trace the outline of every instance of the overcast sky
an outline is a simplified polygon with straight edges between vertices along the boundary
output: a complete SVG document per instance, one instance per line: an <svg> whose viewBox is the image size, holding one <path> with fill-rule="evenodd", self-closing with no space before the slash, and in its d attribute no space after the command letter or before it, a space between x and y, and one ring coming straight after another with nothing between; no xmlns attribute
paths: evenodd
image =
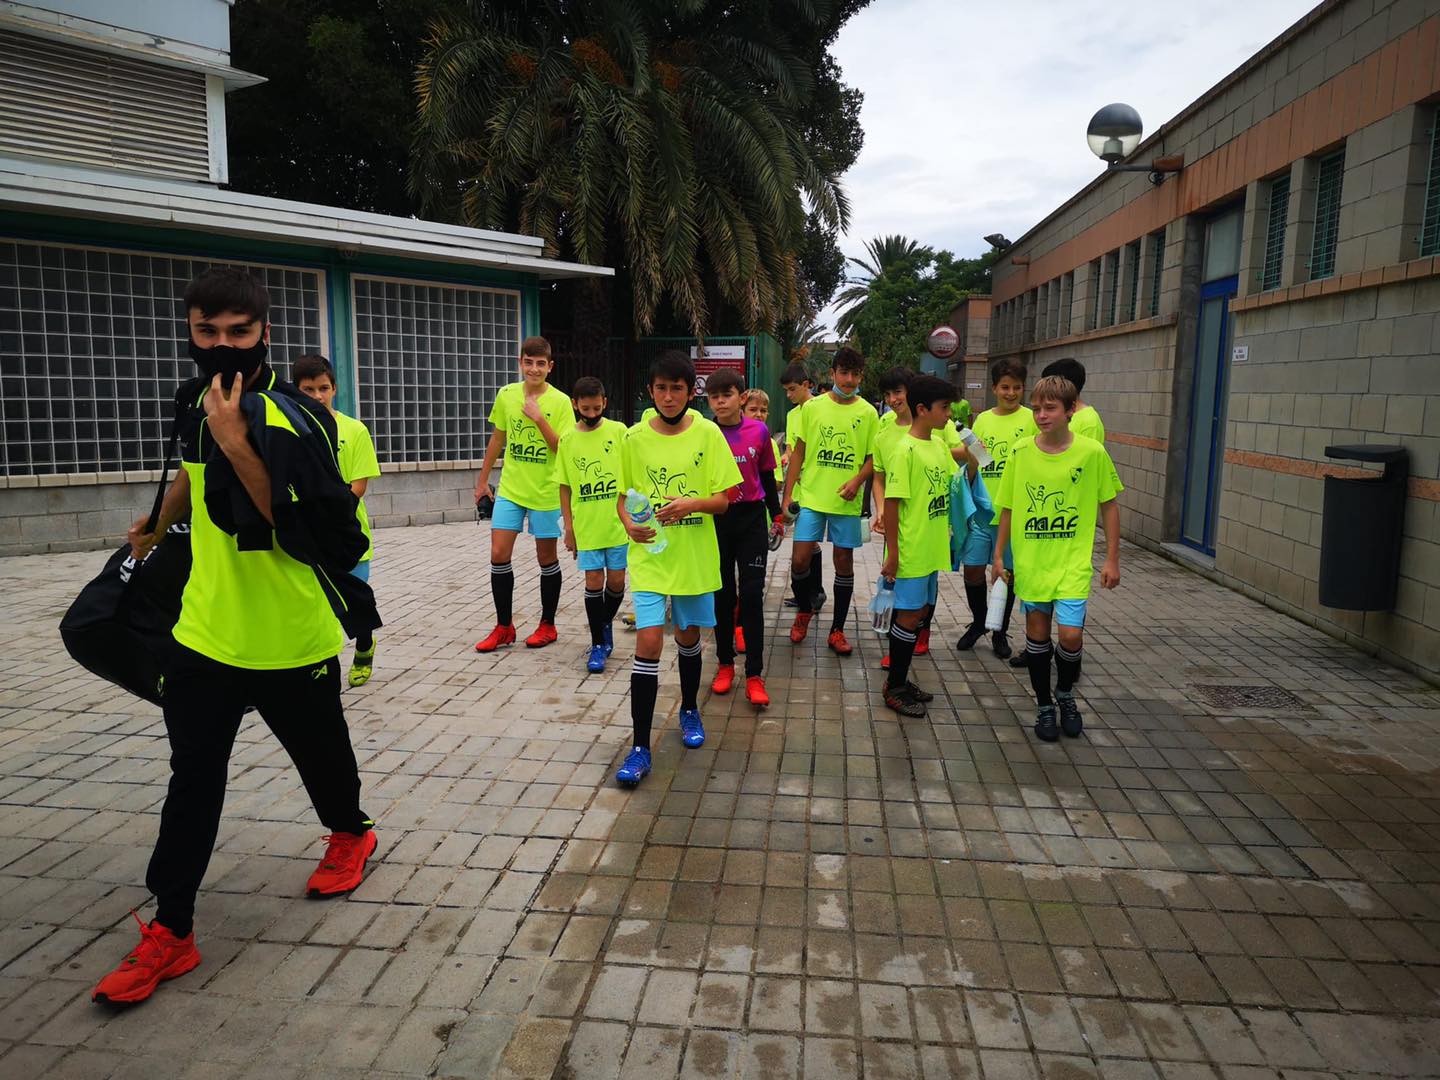
<svg viewBox="0 0 1440 1080"><path fill-rule="evenodd" d="M1101 105L1120 100L1137 108L1150 134L1316 5L1314 0L1211 0L1205 6L1164 0L1013 0L985 4L953 0L875 0L842 30L834 49L846 82L863 90L864 151L845 179L852 207L851 226L841 246L847 255L861 255L866 239L895 232L970 257L985 250L982 236L999 231L1013 241L1102 170L1084 141L1087 121Z"/></svg>

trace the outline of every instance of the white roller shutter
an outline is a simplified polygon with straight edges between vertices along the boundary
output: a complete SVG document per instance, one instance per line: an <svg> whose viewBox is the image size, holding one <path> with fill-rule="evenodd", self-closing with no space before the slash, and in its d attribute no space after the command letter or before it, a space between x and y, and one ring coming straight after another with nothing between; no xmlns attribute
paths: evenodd
<svg viewBox="0 0 1440 1080"><path fill-rule="evenodd" d="M185 179L209 180L206 80L203 74L0 30L0 152Z"/></svg>

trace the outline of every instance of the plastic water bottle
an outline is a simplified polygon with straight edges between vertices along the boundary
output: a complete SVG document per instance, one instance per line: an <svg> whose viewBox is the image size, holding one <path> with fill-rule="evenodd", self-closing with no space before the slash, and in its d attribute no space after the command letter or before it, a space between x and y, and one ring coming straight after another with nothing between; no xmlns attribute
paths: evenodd
<svg viewBox="0 0 1440 1080"><path fill-rule="evenodd" d="M994 632L1002 631L1004 627L1005 610L1008 598L1008 585L1003 575L997 577L990 588L987 604L987 611L985 625L986 630Z"/></svg>
<svg viewBox="0 0 1440 1080"><path fill-rule="evenodd" d="M625 505L633 523L638 526L647 526L653 529L656 535L653 541L645 546L645 550L652 555L657 555L663 552L668 544L661 523L655 518L652 506L648 498L632 487L627 492Z"/></svg>
<svg viewBox="0 0 1440 1080"><path fill-rule="evenodd" d="M987 467L993 462L993 458L986 449L981 441L969 427L960 427L959 432L962 442L975 458L981 468Z"/></svg>
<svg viewBox="0 0 1440 1080"><path fill-rule="evenodd" d="M869 609L872 619L872 627L878 636L887 636L890 630L895 606L894 583L882 577L877 583L877 589L869 604Z"/></svg>

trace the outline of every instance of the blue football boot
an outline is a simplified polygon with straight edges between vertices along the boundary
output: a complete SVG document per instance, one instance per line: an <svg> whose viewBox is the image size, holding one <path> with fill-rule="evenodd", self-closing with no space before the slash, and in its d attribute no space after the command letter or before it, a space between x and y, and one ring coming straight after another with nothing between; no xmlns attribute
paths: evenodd
<svg viewBox="0 0 1440 1080"><path fill-rule="evenodd" d="M635 787L651 770L651 753L649 749L636 746L626 757L616 774L616 780L622 787Z"/></svg>
<svg viewBox="0 0 1440 1080"><path fill-rule="evenodd" d="M588 673L604 673L607 653L604 645L592 645L589 651L586 665Z"/></svg>
<svg viewBox="0 0 1440 1080"><path fill-rule="evenodd" d="M698 708L681 709L679 716L679 720L682 731L682 742L688 748L698 748L704 745L705 735L700 713Z"/></svg>

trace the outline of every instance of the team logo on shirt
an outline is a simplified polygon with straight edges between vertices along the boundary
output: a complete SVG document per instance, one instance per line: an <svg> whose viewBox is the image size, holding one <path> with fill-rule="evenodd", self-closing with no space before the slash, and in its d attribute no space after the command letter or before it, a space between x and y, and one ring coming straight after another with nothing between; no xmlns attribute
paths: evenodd
<svg viewBox="0 0 1440 1080"><path fill-rule="evenodd" d="M605 468L605 458L592 459L577 456L574 461L582 479L577 490L579 502L614 501L618 495L618 485L613 472Z"/></svg>
<svg viewBox="0 0 1440 1080"><path fill-rule="evenodd" d="M929 485L928 518L933 519L947 516L949 508L950 476L948 470L941 467L926 467L925 472Z"/></svg>
<svg viewBox="0 0 1440 1080"><path fill-rule="evenodd" d="M549 447L536 425L522 416L511 420L509 437L506 449L506 457L513 462L526 462L544 464L549 460Z"/></svg>
<svg viewBox="0 0 1440 1080"><path fill-rule="evenodd" d="M983 444L992 457L991 463L981 469L981 475L988 478L1001 476L1010 450L1010 440L997 439L992 442L987 442Z"/></svg>
<svg viewBox="0 0 1440 1080"><path fill-rule="evenodd" d="M851 435L858 422L848 432L834 425L822 425L820 429L820 446L815 458L817 466L852 471L856 468L857 458Z"/></svg>
<svg viewBox="0 0 1440 1080"><path fill-rule="evenodd" d="M650 481L649 499L657 512L671 501L682 497L689 498L697 497L699 493L690 484L687 471L672 472L667 465L658 468L646 466L646 471ZM666 528L701 524L701 515L695 514L665 526Z"/></svg>
<svg viewBox="0 0 1440 1080"><path fill-rule="evenodd" d="M1048 490L1045 484L1036 485L1027 483L1026 488L1030 501L1024 528L1025 536L1032 539L1064 539L1074 537L1078 529L1079 515L1073 500L1063 490Z"/></svg>

